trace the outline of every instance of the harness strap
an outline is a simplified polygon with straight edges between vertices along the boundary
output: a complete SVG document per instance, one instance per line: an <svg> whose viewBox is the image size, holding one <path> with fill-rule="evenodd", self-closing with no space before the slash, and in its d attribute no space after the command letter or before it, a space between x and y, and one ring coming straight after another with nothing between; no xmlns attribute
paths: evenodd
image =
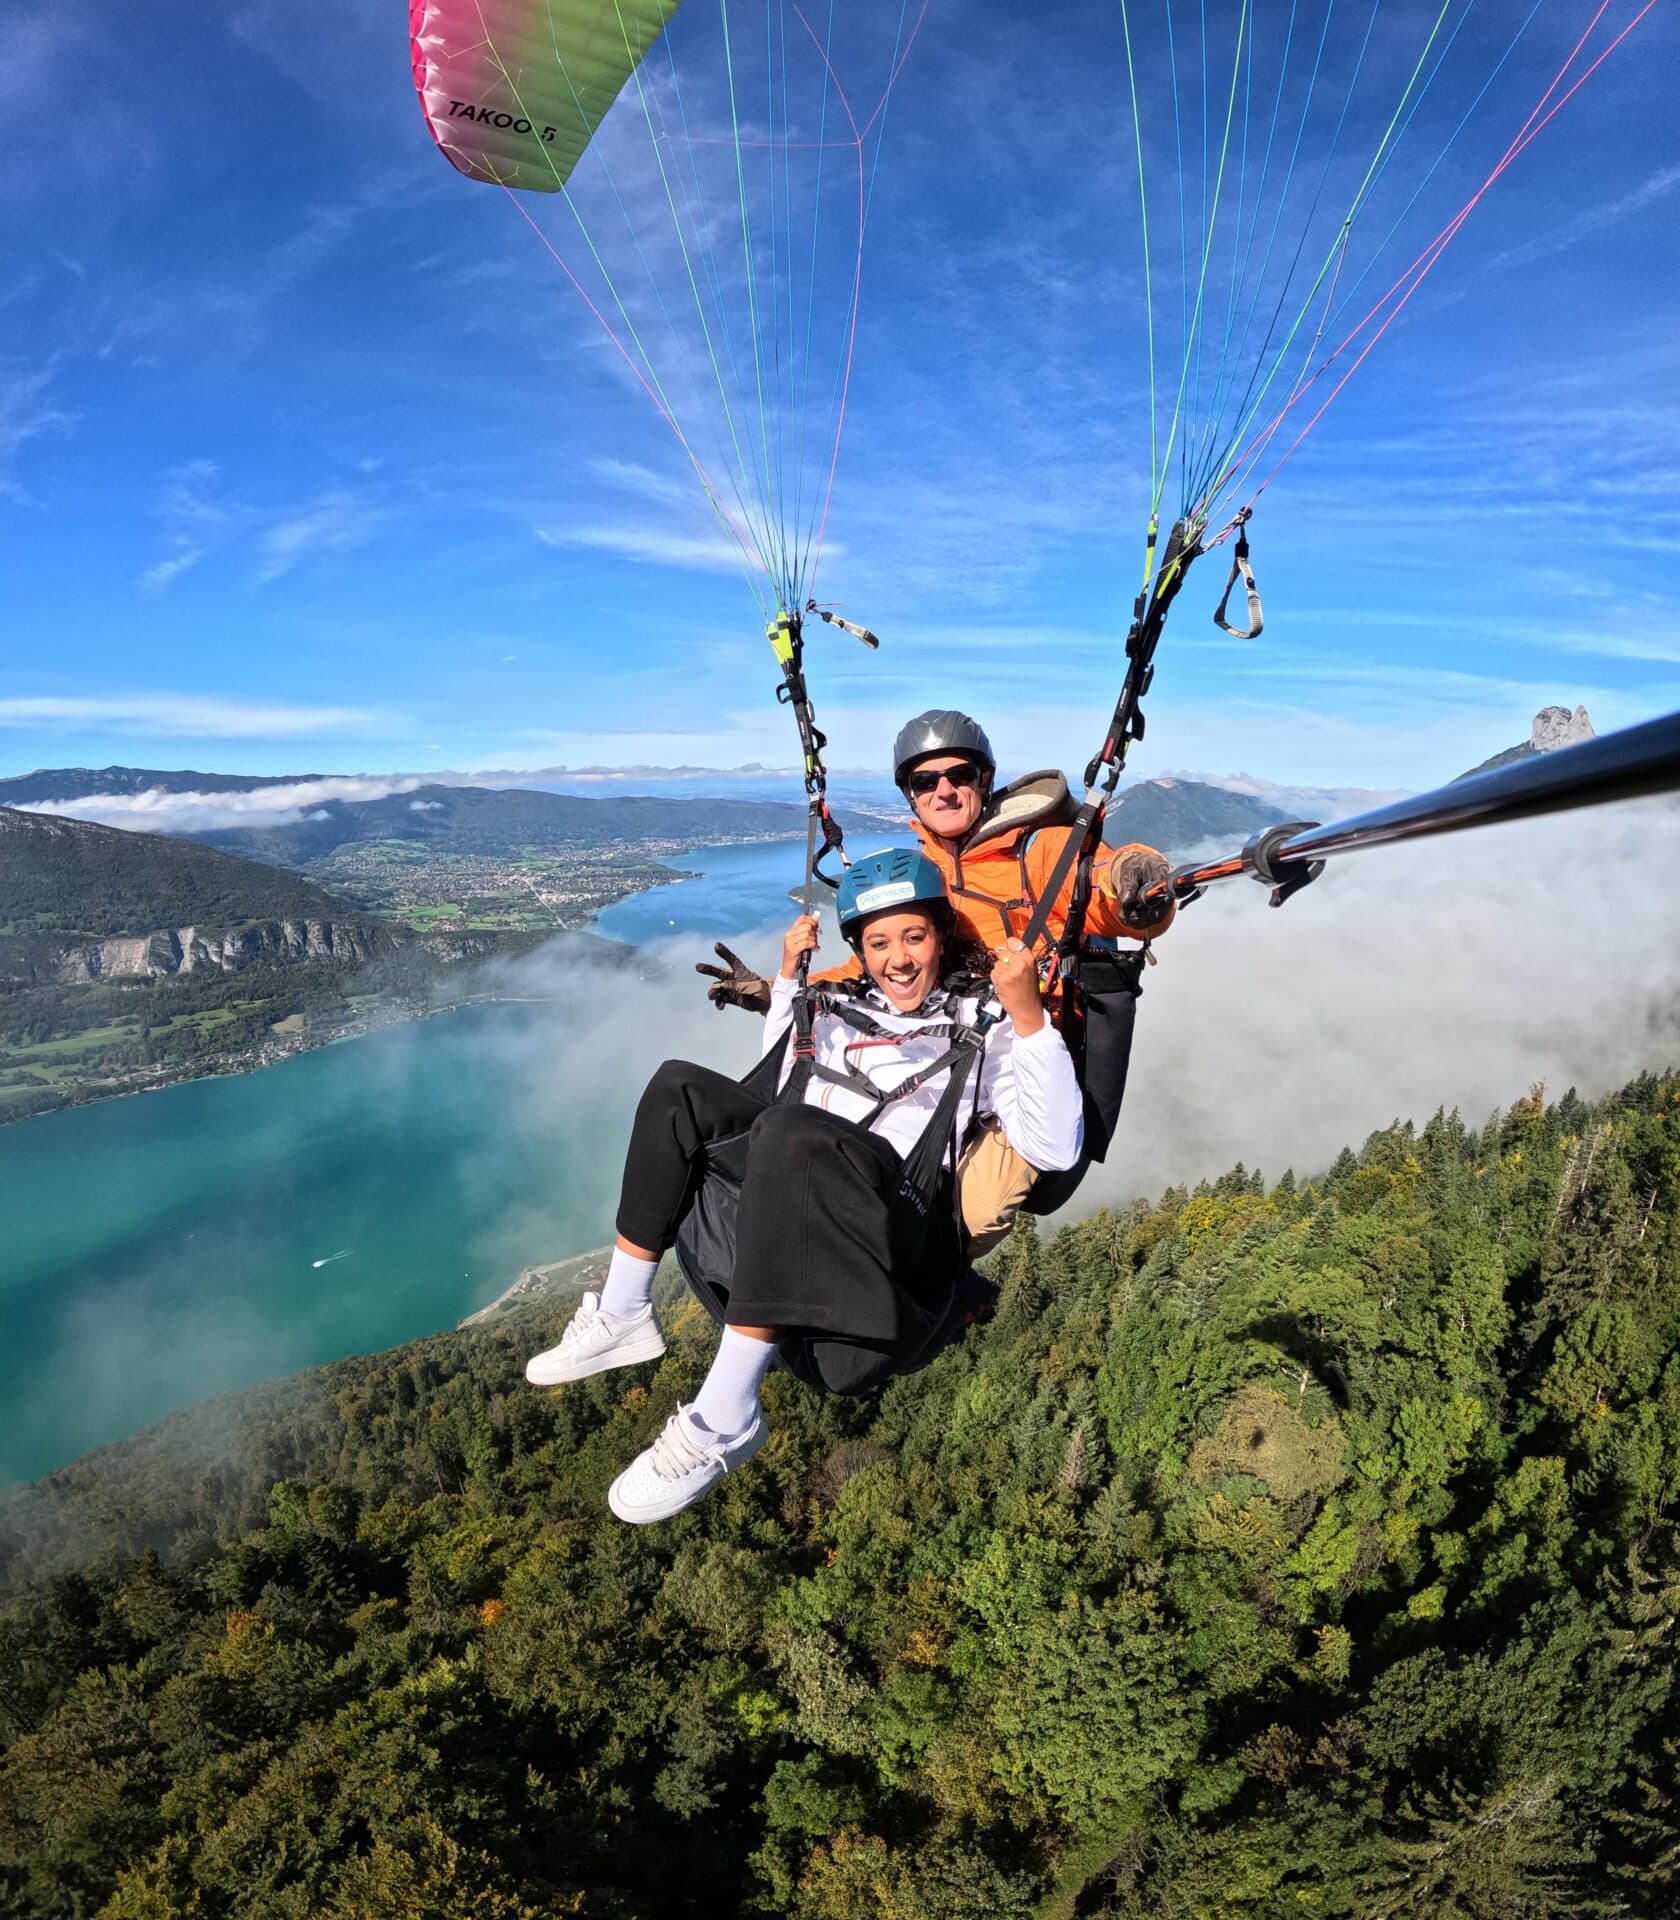
<svg viewBox="0 0 1680 1920"><path fill-rule="evenodd" d="M794 998L792 1027L790 1031L792 1064L783 1095L791 1105L802 1101L816 1065L813 1029L813 995L802 979ZM808 956L802 956L802 971Z"/></svg>
<svg viewBox="0 0 1680 1920"><path fill-rule="evenodd" d="M1214 624L1224 631L1240 639L1251 639L1260 636L1264 625L1263 609L1249 557L1250 549L1245 527L1239 530L1230 571L1223 593L1213 616ZM1229 624L1226 618L1228 602L1240 575L1244 584L1247 601L1249 625L1245 628L1237 628Z"/></svg>
<svg viewBox="0 0 1680 1920"><path fill-rule="evenodd" d="M855 1069L835 1069L820 1063L813 1063L812 1076L855 1092L871 1101L874 1111L868 1124L872 1124L887 1107L908 1097L953 1065L965 1054L967 1041L959 1041L929 1064L889 1089L883 1088Z"/></svg>
<svg viewBox="0 0 1680 1920"><path fill-rule="evenodd" d="M930 1209L947 1162L954 1173L958 1155L958 1117L970 1077L974 1075L974 1112L978 1113L979 1079L977 1068L984 1055L987 1035L1001 1015L982 1007L974 1023L927 1026L909 1030L887 1028L858 1006L837 1001L827 993L805 988L796 998L796 1023L791 1035L794 1062L786 1082L775 1096L776 1104L802 1104L812 1079L821 1079L869 1100L873 1110L861 1126L871 1129L887 1107L907 1098L943 1073L950 1076L935 1108L909 1156L901 1189L924 1215ZM952 1044L944 1053L893 1087L885 1090L854 1069L838 1070L816 1061L811 1029L815 1009L827 1012L865 1035L903 1041L949 1032ZM785 1058L790 1036L766 1058ZM805 1014L802 1048L798 1015ZM947 993L947 1003L960 996Z"/></svg>
<svg viewBox="0 0 1680 1920"><path fill-rule="evenodd" d="M1173 527L1152 586L1146 570L1144 590L1138 597L1126 645L1128 667L1104 743L1085 771L1086 794L1051 876L1022 938L1030 949L1040 940L1062 889L1078 862L1085 868L1085 886L1076 888L1062 940L1058 944L1064 978L1076 967L1089 897L1089 866L1101 839L1107 804L1116 789L1130 742L1144 739L1143 697L1148 693L1154 674L1153 657L1169 608L1183 585L1190 563L1201 553L1201 525L1182 518ZM1153 554L1155 531L1152 523L1149 550Z"/></svg>
<svg viewBox="0 0 1680 1920"><path fill-rule="evenodd" d="M944 1022L907 1029L886 1027L858 1005L832 1001L827 994L814 991L810 997L819 1010L869 1038L888 1038L901 1040L918 1039L954 1030L960 1023L948 1017Z"/></svg>
<svg viewBox="0 0 1680 1920"><path fill-rule="evenodd" d="M1045 934L1050 916L1070 874L1081 860L1088 873L1090 861L1101 839L1103 822L1106 815L1107 794L1093 786L1087 793L1070 827L1061 852L1021 937L1024 946L1031 950ZM1068 923L1075 948L1083 932L1083 911L1075 930L1071 910Z"/></svg>
<svg viewBox="0 0 1680 1920"><path fill-rule="evenodd" d="M1023 893L1011 898L1000 898L956 879L948 883L947 890L952 897L977 901L993 908L1003 914L1031 904L1031 897L1023 874Z"/></svg>
<svg viewBox="0 0 1680 1920"><path fill-rule="evenodd" d="M906 1160L900 1191L925 1216L932 1208L947 1167L954 1174L958 1155L957 1122L970 1073L976 1073L986 1045L983 1032L965 1029L961 1050L968 1056L953 1065L949 1080L932 1117ZM950 1196L953 1213L957 1206L954 1178Z"/></svg>

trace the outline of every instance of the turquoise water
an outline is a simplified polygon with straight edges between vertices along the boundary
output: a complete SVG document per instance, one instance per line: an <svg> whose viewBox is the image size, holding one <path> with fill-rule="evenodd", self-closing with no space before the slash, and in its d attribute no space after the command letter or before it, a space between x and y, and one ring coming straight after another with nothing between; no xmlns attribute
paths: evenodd
<svg viewBox="0 0 1680 1920"><path fill-rule="evenodd" d="M675 857L668 863L678 870L701 875L630 896L596 916L595 929L607 937L641 946L681 933L699 933L715 939L762 925L784 923L795 911L788 894L803 881L804 844L802 840L697 848Z"/></svg>
<svg viewBox="0 0 1680 1920"><path fill-rule="evenodd" d="M533 1105L521 1061L556 1044L557 1008L475 1008L303 1055L253 1075L201 1082L30 1121L0 1131L0 1175L6 1243L0 1298L8 1331L0 1364L0 1479L30 1477L202 1395L449 1326L510 1282L522 1264L602 1241L611 1229L607 1170L591 1146L602 1134L557 1105Z"/></svg>
<svg viewBox="0 0 1680 1920"><path fill-rule="evenodd" d="M668 987L597 985L563 963L542 960L509 990L554 995L548 1002L471 1007L299 1056L254 1074L187 1084L0 1128L0 1481L33 1477L199 1397L448 1327L507 1287L524 1264L555 1259L609 1239L628 1119L645 1076L667 1051L701 1051L724 1067L743 1066L752 1049L749 1022L715 1019L681 959ZM764 929L785 919L803 848L793 843L695 850L676 861L706 876L630 899L602 916L601 931L639 944L688 930L739 940L760 960L772 959Z"/></svg>
<svg viewBox="0 0 1680 1920"><path fill-rule="evenodd" d="M672 858L672 868L701 876L636 894L599 914L595 929L608 937L643 947L680 934L698 934L714 939L787 924L798 909L791 895L802 890L805 846L804 840L702 847ZM852 827L847 836L848 858L894 843L893 834L868 825ZM743 956L768 966L777 954L767 949ZM830 917L826 936L831 945L837 937Z"/></svg>

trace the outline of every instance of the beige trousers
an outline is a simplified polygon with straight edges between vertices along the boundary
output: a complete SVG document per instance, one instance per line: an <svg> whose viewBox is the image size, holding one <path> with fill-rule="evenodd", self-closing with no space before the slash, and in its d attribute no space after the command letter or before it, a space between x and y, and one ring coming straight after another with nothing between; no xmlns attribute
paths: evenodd
<svg viewBox="0 0 1680 1920"><path fill-rule="evenodd" d="M1009 1143L995 1120L974 1136L960 1155L957 1167L958 1197L969 1259L978 1259L1006 1238L1019 1210L1039 1174Z"/></svg>

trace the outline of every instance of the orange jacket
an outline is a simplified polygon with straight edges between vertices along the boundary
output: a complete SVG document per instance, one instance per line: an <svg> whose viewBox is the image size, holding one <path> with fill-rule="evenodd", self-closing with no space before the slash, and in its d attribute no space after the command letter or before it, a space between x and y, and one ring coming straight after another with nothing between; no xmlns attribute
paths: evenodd
<svg viewBox="0 0 1680 1920"><path fill-rule="evenodd" d="M921 849L941 871L962 932L990 949L1023 933L1073 830L1064 823L1071 809L1065 782L1057 772L1030 775L1000 790L962 851L955 856L917 821L911 821ZM1131 848L1099 848L1093 859L1093 885L1085 922L1088 934L1139 940L1156 937L1169 927L1177 909L1170 900L1159 919L1141 930L1124 924L1107 880L1112 862ZM1065 927L1075 876L1071 866L1038 948L1041 959L1052 952ZM862 966L855 958L847 965L813 977L820 980L857 976Z"/></svg>

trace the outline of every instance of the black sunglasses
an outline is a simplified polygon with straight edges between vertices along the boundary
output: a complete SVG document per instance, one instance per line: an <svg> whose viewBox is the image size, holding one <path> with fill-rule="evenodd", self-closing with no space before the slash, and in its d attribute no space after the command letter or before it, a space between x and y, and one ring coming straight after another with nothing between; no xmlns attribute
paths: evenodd
<svg viewBox="0 0 1680 1920"><path fill-rule="evenodd" d="M953 789L959 791L979 785L983 772L976 763L965 762L949 768L911 771L906 780L906 792L915 797L925 797L935 792L942 781L948 782Z"/></svg>

